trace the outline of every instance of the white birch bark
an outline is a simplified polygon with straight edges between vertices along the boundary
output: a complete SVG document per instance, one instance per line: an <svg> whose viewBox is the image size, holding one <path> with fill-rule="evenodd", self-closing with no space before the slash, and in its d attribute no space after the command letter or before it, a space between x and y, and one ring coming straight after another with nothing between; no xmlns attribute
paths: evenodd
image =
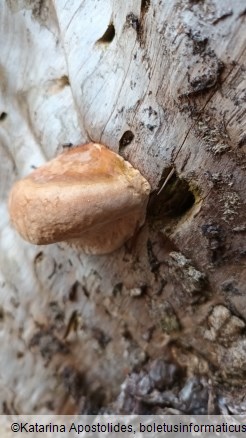
<svg viewBox="0 0 246 438"><path fill-rule="evenodd" d="M0 7L0 337L0 411L21 413L78 412L87 398L106 405L115 399L127 374L148 361L172 351L176 361L187 366L190 375L204 371L208 378L238 384L244 381L246 363L244 330L246 314L245 285L245 189L245 35L245 5L243 0L226 1L102 0L2 0ZM87 256L63 244L44 247L31 246L20 238L10 224L7 209L7 196L14 181L57 154L68 144L76 145L89 141L101 142L128 159L149 181L154 192L170 176L159 196L155 197L151 209L159 209L157 217L151 216L135 240L111 255L98 257ZM189 189L194 195L187 208L181 205Z"/></svg>

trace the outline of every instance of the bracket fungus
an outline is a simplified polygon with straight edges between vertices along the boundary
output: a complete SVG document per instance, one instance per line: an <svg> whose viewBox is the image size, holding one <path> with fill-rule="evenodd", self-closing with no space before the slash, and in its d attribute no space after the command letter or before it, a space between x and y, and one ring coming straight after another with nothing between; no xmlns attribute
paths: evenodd
<svg viewBox="0 0 246 438"><path fill-rule="evenodd" d="M134 235L135 231L144 223L150 187L146 179L124 159L101 144L90 143L73 148L63 153L32 172L30 175L15 183L9 197L9 211L11 220L14 226L23 238L33 244L43 245L64 241L76 244L88 254L105 254L114 251Z"/></svg>

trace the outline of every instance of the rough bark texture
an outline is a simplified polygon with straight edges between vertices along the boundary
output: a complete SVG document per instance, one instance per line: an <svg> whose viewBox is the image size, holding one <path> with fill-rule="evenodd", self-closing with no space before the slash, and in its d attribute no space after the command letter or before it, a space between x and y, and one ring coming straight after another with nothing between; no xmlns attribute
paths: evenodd
<svg viewBox="0 0 246 438"><path fill-rule="evenodd" d="M245 1L187 0L182 1L146 0L113 1L107 0L3 0L0 7L0 155L0 333L1 345L0 368L0 410L5 413L96 412L104 407L113 412L191 412L196 413L241 412L246 410L243 386L246 374L245 221L245 48ZM7 197L12 183L65 148L89 141L101 142L130 161L150 182L152 191L146 224L133 240L110 256L86 256L77 250L64 245L36 247L25 243L10 226L7 210Z"/></svg>

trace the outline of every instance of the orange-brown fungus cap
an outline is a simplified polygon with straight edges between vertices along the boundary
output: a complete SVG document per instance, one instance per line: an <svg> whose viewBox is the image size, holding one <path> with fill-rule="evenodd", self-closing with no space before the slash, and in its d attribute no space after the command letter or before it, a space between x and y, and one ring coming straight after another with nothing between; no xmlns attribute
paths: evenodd
<svg viewBox="0 0 246 438"><path fill-rule="evenodd" d="M15 183L9 197L9 210L12 223L23 238L34 244L48 244L63 241L77 242L87 253L98 254L108 253L116 249L132 236L138 227L142 225L144 221L150 186L146 179L124 159L104 146L99 144L90 143L65 152L34 171L27 177Z"/></svg>

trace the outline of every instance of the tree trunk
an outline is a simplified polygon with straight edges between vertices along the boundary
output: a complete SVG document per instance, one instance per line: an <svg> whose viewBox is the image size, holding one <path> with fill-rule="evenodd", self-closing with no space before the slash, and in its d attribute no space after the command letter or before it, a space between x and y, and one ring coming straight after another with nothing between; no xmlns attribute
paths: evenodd
<svg viewBox="0 0 246 438"><path fill-rule="evenodd" d="M246 371L246 354L245 321L246 317L245 222L245 40L243 33L246 12L244 0L184 0L75 1L71 0L4 0L0 7L0 83L1 87L0 110L0 209L0 261L1 411L7 413L57 413L94 412L103 407L111 408L113 412L190 412L194 413L241 412L246 410L243 387ZM132 163L149 181L152 188L146 223L137 235L121 249L107 256L87 256L65 244L36 247L24 242L9 224L7 205L8 193L14 181L66 148L89 141L103 143Z"/></svg>

